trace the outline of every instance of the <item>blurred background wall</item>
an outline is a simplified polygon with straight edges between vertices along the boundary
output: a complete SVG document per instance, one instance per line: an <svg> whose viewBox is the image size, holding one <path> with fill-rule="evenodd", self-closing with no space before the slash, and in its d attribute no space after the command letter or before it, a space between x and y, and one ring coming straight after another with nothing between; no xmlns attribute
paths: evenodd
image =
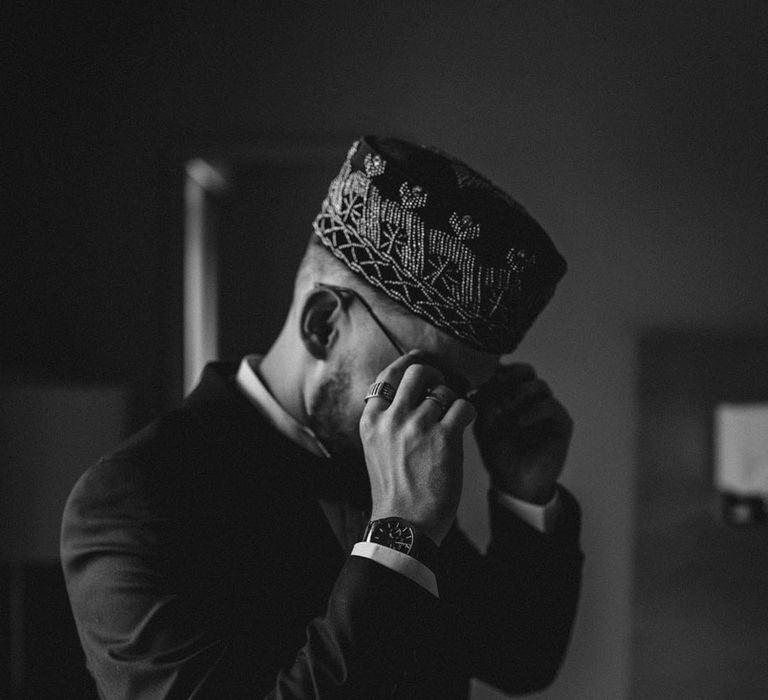
<svg viewBox="0 0 768 700"><path fill-rule="evenodd" d="M651 328L706 329L730 333L768 330L766 87L768 21L765 2L390 2L281 2L212 3L5 3L0 13L3 90L3 186L0 362L6 376L30 375L54 383L98 382L129 387L131 400L126 426L135 428L173 400L178 353L178 281L181 191L174 169L185 144L251 134L355 136L366 132L395 134L437 145L469 161L519 198L547 229L569 261L571 269L555 299L517 354L534 363L576 417L577 429L564 482L579 496L584 512L585 580L580 612L568 660L560 678L541 698L624 698L629 691L636 450L636 351L638 338ZM462 511L474 535L482 541L486 524L473 514L484 493L476 480ZM498 697L494 691L478 687L477 697Z"/></svg>

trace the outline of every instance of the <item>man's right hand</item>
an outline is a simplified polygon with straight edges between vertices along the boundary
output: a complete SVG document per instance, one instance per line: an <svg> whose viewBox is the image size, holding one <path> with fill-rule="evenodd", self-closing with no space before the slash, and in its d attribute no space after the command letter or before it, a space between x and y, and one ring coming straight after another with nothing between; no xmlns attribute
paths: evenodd
<svg viewBox="0 0 768 700"><path fill-rule="evenodd" d="M463 434L476 415L474 407L465 399L457 399L454 392L444 384L444 377L436 368L419 363L419 351L412 351L393 362L378 375L376 381L390 383L397 392L391 404L385 399L379 397L368 399L360 421L360 432L371 485L372 508L371 520L398 516L410 521L439 545L447 534L455 517L461 495L463 466ZM439 395L447 409L444 414L439 402L424 398L429 391Z"/></svg>

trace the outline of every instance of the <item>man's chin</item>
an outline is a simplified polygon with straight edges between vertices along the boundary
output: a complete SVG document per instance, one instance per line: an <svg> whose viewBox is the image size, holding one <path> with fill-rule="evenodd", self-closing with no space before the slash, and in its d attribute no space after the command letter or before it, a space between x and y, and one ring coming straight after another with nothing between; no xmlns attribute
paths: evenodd
<svg viewBox="0 0 768 700"><path fill-rule="evenodd" d="M315 420L310 422L315 424L311 426L315 434L332 458L337 459L358 459L363 457L363 453L362 444L357 434L351 434L347 431L342 431L334 426L327 426L325 421L319 421Z"/></svg>
<svg viewBox="0 0 768 700"><path fill-rule="evenodd" d="M312 403L308 419L309 426L331 455L339 486L345 497L355 506L361 508L370 508L370 485L358 428L359 418L348 414L350 378L347 373L341 372L326 380L319 389Z"/></svg>

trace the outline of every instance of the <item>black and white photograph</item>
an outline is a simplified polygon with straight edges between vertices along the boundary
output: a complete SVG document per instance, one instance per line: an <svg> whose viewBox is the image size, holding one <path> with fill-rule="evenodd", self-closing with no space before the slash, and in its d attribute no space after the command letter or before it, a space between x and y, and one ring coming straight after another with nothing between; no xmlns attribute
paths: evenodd
<svg viewBox="0 0 768 700"><path fill-rule="evenodd" d="M0 700L504 700L766 700L768 692L768 4L763 0L658 2L533 0L156 2L10 0L0 7L2 189L0 197Z"/></svg>

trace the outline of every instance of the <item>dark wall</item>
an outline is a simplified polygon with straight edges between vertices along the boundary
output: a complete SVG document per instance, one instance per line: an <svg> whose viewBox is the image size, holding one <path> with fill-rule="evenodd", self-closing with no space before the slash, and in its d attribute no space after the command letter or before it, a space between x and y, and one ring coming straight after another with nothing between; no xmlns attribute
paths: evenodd
<svg viewBox="0 0 768 700"><path fill-rule="evenodd" d="M764 660L768 655L768 526L733 526L724 517L715 477L716 431L715 411L718 404L764 402L768 397L768 338L710 333L651 333L640 342L638 384L639 402L637 500L637 521L634 560L632 699L674 700L678 698L760 700L767 694L768 674Z"/></svg>
<svg viewBox="0 0 768 700"><path fill-rule="evenodd" d="M252 133L282 134L388 132L434 143L468 160L518 196L552 234L570 262L570 272L555 300L519 351L520 358L533 361L573 411L578 425L566 478L584 505L588 562L580 617L562 679L544 697L619 698L628 690L632 533L634 512L636 339L647 327L765 328L768 304L767 165L765 122L768 19L764 2L529 2L371 2L209 4L5 3L1 12L4 91L2 257L0 359L4 372L13 367L63 380L89 379L129 385L135 395L133 423L144 421L166 402L165 380L178 358L178 260L180 191L175 169L187 144ZM480 467L472 457L463 516L480 540L486 530Z"/></svg>
<svg viewBox="0 0 768 700"><path fill-rule="evenodd" d="M161 165L163 144L174 130L158 111L157 47L168 32L158 18L124 6L92 3L8 3L2 11L6 126L2 131L6 155L4 167L2 270L0 355L5 373L20 369L47 380L120 382L131 386L137 397L135 422L147 417L157 406L158 397L152 387L157 382L167 342L163 324L168 288L169 247Z"/></svg>

